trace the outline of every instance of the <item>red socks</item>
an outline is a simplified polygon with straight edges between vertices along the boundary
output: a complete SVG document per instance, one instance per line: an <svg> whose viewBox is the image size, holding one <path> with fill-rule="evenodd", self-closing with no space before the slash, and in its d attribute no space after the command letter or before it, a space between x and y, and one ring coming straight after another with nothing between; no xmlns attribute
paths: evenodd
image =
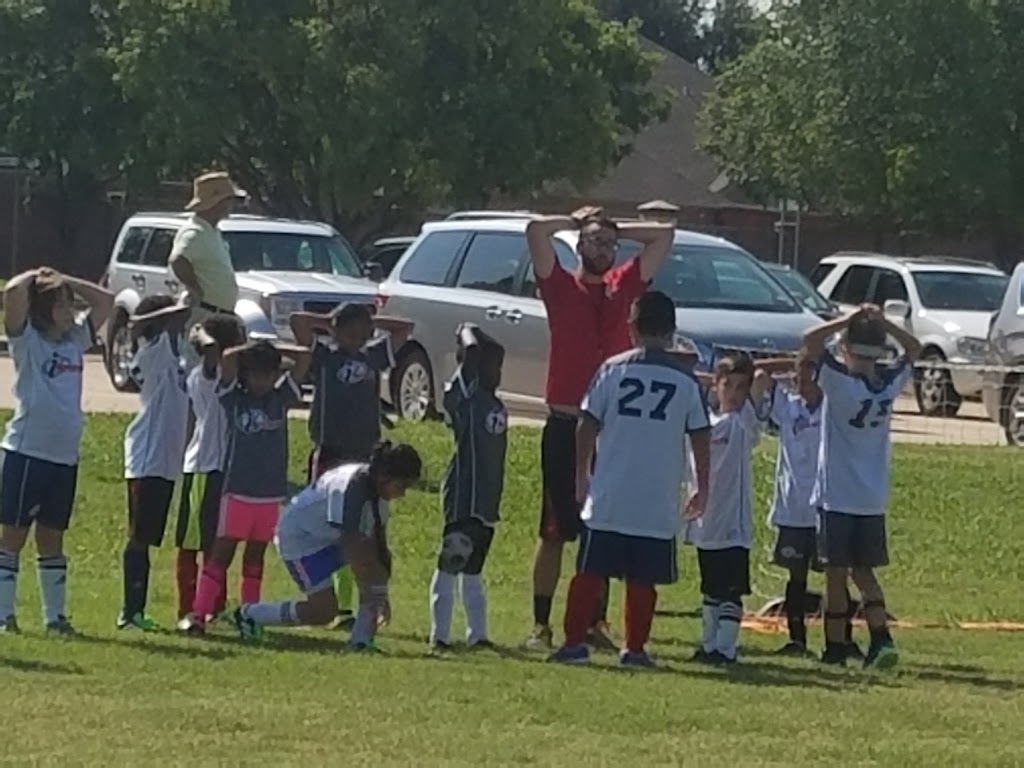
<svg viewBox="0 0 1024 768"><path fill-rule="evenodd" d="M197 588L198 572L197 551L181 549L177 553L175 568L178 602L178 616L180 619L192 611Z"/></svg>
<svg viewBox="0 0 1024 768"><path fill-rule="evenodd" d="M571 580L568 592L564 621L565 642L567 646L579 645L583 643L593 622L594 614L594 608L600 599L604 584L602 577L588 573L577 573Z"/></svg>
<svg viewBox="0 0 1024 768"><path fill-rule="evenodd" d="M204 565L199 579L193 612L202 621L206 616L215 614L219 598L224 588L226 570L224 566L208 560Z"/></svg>
<svg viewBox="0 0 1024 768"><path fill-rule="evenodd" d="M635 582L626 582L625 616L625 642L627 650L631 652L639 652L643 651L650 634L655 608L657 595L654 586Z"/></svg>
<svg viewBox="0 0 1024 768"><path fill-rule="evenodd" d="M262 577L263 575L263 562L249 562L243 561L240 584L240 592L241 602L244 604L259 602L260 598Z"/></svg>

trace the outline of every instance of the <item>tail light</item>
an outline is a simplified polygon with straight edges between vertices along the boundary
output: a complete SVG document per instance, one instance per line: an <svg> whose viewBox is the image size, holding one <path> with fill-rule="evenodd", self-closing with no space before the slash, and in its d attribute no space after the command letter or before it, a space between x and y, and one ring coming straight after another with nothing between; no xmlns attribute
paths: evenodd
<svg viewBox="0 0 1024 768"><path fill-rule="evenodd" d="M109 271L104 271L99 280L98 285L104 289L109 288L110 284L110 275Z"/></svg>
<svg viewBox="0 0 1024 768"><path fill-rule="evenodd" d="M377 294L374 298L374 304L378 312L383 310L388 300L388 296L381 294Z"/></svg>

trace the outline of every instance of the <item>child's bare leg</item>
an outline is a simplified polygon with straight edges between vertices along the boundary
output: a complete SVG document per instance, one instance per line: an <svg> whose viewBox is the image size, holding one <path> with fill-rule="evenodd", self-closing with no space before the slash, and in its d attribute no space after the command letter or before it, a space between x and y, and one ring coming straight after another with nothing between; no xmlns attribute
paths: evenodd
<svg viewBox="0 0 1024 768"><path fill-rule="evenodd" d="M854 568L851 572L852 578L860 592L863 602L865 619L870 630L883 629L888 625L883 592L872 568Z"/></svg>

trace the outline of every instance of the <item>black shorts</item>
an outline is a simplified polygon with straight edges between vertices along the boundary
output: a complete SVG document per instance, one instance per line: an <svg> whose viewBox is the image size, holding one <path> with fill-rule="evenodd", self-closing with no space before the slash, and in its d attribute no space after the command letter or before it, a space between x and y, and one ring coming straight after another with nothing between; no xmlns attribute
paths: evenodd
<svg viewBox="0 0 1024 768"><path fill-rule="evenodd" d="M542 505L539 532L540 538L547 541L570 542L577 539L581 530L580 505L576 499L575 481L576 465L576 432L578 421L575 416L551 412L548 417L543 428L541 445Z"/></svg>
<svg viewBox="0 0 1024 768"><path fill-rule="evenodd" d="M51 529L63 531L68 528L74 504L77 482L77 465L63 465L11 451L3 451L2 469L0 473L0 524L13 527L26 528L35 523Z"/></svg>
<svg viewBox="0 0 1024 768"><path fill-rule="evenodd" d="M209 552L216 537L219 519L223 482L223 474L220 470L207 473L184 474L182 483L175 530L175 547L185 550Z"/></svg>
<svg viewBox="0 0 1024 768"><path fill-rule="evenodd" d="M819 559L826 567L873 568L887 565L889 561L885 515L856 515L819 509L818 542Z"/></svg>
<svg viewBox="0 0 1024 768"><path fill-rule="evenodd" d="M773 554L773 562L777 565L789 569L799 569L821 571L821 566L817 551L817 532L815 528L803 527L778 526Z"/></svg>
<svg viewBox="0 0 1024 768"><path fill-rule="evenodd" d="M698 549L698 562L701 580L701 593L708 597L720 600L735 599L751 593L749 573L749 550L741 546L718 550Z"/></svg>
<svg viewBox="0 0 1024 768"><path fill-rule="evenodd" d="M174 490L174 481L159 477L127 479L127 499L129 538L135 542L149 546L158 546L162 543Z"/></svg>
<svg viewBox="0 0 1024 768"><path fill-rule="evenodd" d="M613 578L642 584L659 585L675 583L678 579L675 539L660 539L649 537L632 536L610 531L593 530L583 525L577 556L577 572L590 573L609 579Z"/></svg>
<svg viewBox="0 0 1024 768"><path fill-rule="evenodd" d="M442 534L442 547L444 537L454 533L461 533L467 536L472 543L472 552L462 567L452 572L439 553L437 566L439 570L451 573L461 573L469 575L477 575L481 573L487 558L493 539L495 529L474 518L447 524L444 528Z"/></svg>

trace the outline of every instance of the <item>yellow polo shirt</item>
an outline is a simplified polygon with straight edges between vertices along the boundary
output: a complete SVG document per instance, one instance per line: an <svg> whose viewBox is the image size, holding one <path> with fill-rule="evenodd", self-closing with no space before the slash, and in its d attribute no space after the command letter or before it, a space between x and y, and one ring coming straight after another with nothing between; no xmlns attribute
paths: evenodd
<svg viewBox="0 0 1024 768"><path fill-rule="evenodd" d="M197 214L192 214L185 225L176 233L171 256L180 256L188 260L192 266L203 294L202 301L228 311L234 311L238 296L237 281L227 245L220 232Z"/></svg>

